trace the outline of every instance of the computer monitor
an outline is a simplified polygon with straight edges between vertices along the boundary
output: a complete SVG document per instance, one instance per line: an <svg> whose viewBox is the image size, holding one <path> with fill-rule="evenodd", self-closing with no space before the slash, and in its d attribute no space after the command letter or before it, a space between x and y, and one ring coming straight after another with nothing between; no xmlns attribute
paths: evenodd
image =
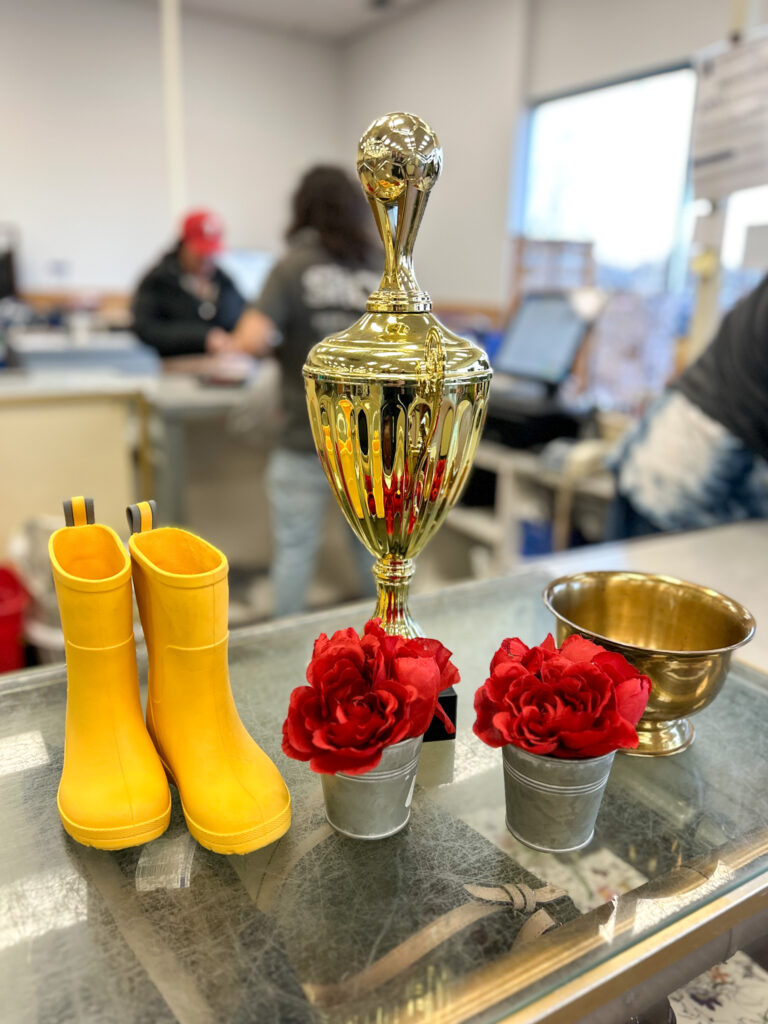
<svg viewBox="0 0 768 1024"><path fill-rule="evenodd" d="M247 249L231 249L223 252L217 257L217 262L223 271L231 277L235 285L246 300L250 302L258 298L264 283L275 261L275 257L272 253L265 250Z"/></svg>
<svg viewBox="0 0 768 1024"><path fill-rule="evenodd" d="M11 248L4 249L0 248L0 299L16 296L16 286L14 260L14 254Z"/></svg>
<svg viewBox="0 0 768 1024"><path fill-rule="evenodd" d="M507 326L493 360L494 370L510 375L538 381L551 385L558 385L568 376L588 325L573 309L567 297L561 293L542 293L527 295Z"/></svg>

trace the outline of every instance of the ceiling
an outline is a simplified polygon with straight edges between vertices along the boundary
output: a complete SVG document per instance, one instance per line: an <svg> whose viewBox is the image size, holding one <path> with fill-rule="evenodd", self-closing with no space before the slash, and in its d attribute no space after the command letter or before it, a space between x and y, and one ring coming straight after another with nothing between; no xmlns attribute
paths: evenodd
<svg viewBox="0 0 768 1024"><path fill-rule="evenodd" d="M373 0L182 0L184 9L214 15L247 20L262 26L301 33L330 40L340 41L381 22L396 18L405 9L419 5L427 0L389 0L385 2Z"/></svg>

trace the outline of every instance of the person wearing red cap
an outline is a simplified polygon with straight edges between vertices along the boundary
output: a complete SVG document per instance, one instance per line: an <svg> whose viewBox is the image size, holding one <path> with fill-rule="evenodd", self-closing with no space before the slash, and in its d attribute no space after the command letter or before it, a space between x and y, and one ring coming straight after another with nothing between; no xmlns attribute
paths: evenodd
<svg viewBox="0 0 768 1024"><path fill-rule="evenodd" d="M223 247L224 228L219 218L209 210L191 211L183 220L180 237L175 245L140 281L132 303L133 329L144 343L154 348L163 356L169 356L221 351L231 346L231 335L245 307L245 301L230 278L216 264L213 258Z"/></svg>

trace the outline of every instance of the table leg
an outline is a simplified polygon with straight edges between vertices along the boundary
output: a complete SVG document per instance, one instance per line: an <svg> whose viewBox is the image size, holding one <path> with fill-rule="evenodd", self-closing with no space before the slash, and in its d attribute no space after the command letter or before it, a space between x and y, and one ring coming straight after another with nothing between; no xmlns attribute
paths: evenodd
<svg viewBox="0 0 768 1024"><path fill-rule="evenodd" d="M176 524L183 525L187 520L186 486L187 482L186 463L186 428L183 420L164 416L162 420L163 434L162 457L156 472L156 491L158 503L158 514L161 522L168 524Z"/></svg>
<svg viewBox="0 0 768 1024"><path fill-rule="evenodd" d="M497 471L496 480L496 494L494 511L499 537L495 548L496 570L509 571L519 559L522 546L522 529L520 519L520 488L514 472L506 467Z"/></svg>
<svg viewBox="0 0 768 1024"><path fill-rule="evenodd" d="M553 551L565 551L570 545L572 522L572 514L574 494L572 486L564 482L556 489L554 499Z"/></svg>

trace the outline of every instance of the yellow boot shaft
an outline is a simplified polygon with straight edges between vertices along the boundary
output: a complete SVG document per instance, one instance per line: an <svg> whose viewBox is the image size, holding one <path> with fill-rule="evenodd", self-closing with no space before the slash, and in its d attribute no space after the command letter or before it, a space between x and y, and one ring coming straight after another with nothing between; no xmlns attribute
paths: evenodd
<svg viewBox="0 0 768 1024"><path fill-rule="evenodd" d="M228 632L228 563L223 553L198 537L181 529L165 527L132 535L129 543L133 565L133 582L151 661L163 645L184 648L204 647L226 639Z"/></svg>
<svg viewBox="0 0 768 1024"><path fill-rule="evenodd" d="M65 527L55 532L49 540L49 552L62 626L66 642L85 648L113 647L133 637L133 627L130 561L117 535L108 527L97 524Z"/></svg>
<svg viewBox="0 0 768 1024"><path fill-rule="evenodd" d="M210 544L182 529L165 528L135 533L130 539L134 585L149 653L149 687L147 725L160 755L179 791L189 829L202 845L220 853L244 853L268 844L283 835L290 823L290 796L277 768L251 737L240 720L232 695L227 660L228 565L225 556Z"/></svg>
<svg viewBox="0 0 768 1024"><path fill-rule="evenodd" d="M64 764L58 794L59 811L66 831L83 844L114 850L150 840L166 830L170 814L170 795L162 767L145 727L140 704L133 629L130 561L115 532L98 524L83 524L58 530L50 538L49 550L65 641L67 668L67 704L65 730Z"/></svg>

